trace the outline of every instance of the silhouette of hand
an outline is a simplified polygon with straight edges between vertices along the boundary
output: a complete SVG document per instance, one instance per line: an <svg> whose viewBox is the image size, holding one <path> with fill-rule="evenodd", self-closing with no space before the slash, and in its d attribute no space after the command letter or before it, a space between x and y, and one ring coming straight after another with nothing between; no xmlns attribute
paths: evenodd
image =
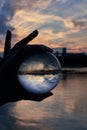
<svg viewBox="0 0 87 130"><path fill-rule="evenodd" d="M28 45L27 43L34 39L38 34L38 31L36 30L34 31L26 37L17 43L15 44L13 48L11 48L11 33L8 29L5 41L4 54L3 58L1 62L0 71L0 105L1 105L5 103L12 102L20 100L28 100L37 101L41 101L46 98L52 95L52 93L50 92L46 94L40 95L35 95L26 91L20 84L17 77L17 73L19 66L21 63L24 57L27 55L31 56L31 55L43 52L52 52L52 49L47 47L48 46L40 45Z"/></svg>

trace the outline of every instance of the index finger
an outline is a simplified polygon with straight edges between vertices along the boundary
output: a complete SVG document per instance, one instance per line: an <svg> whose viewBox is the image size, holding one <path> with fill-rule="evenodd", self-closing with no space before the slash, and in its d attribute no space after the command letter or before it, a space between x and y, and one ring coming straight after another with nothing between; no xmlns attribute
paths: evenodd
<svg viewBox="0 0 87 130"><path fill-rule="evenodd" d="M38 34L38 30L36 30L34 31L26 37L17 43L16 44L11 50L12 51L13 51L25 45L27 45L27 43L34 39Z"/></svg>

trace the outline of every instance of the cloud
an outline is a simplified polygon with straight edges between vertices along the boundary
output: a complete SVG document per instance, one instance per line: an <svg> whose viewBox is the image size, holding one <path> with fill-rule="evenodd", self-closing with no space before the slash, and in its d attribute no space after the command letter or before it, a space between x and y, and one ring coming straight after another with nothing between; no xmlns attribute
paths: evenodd
<svg viewBox="0 0 87 130"><path fill-rule="evenodd" d="M33 0L32 4L33 2L33 7L36 8L44 9L48 7L50 4L52 0L42 0L44 1L40 0Z"/></svg>
<svg viewBox="0 0 87 130"><path fill-rule="evenodd" d="M77 35L81 30L86 28L87 27L86 23L86 19L76 19L74 20L70 18L64 18L60 16L51 15L45 14L39 13L41 12L36 12L32 11L32 13L27 12L27 10L20 10L15 13L15 14L12 22L16 29L16 33L18 37L19 38L23 37L23 36L28 34L30 30L34 30L35 28L40 30L40 33L36 40L31 42L34 43L41 43L41 42L45 44L45 45L49 45L50 44L51 46L55 46L55 47L59 46L59 43L58 43L61 38L63 40L61 41L65 41L66 37L68 39L66 43L64 45L64 42L63 42L62 42L64 46L66 44L66 47L68 43L68 46L73 47L71 46L70 46L70 42L68 42L70 36L74 34ZM22 22L17 22L20 21ZM22 31L23 30L25 31Z"/></svg>
<svg viewBox="0 0 87 130"><path fill-rule="evenodd" d="M62 4L68 2L70 0L56 0L56 2L58 2Z"/></svg>
<svg viewBox="0 0 87 130"><path fill-rule="evenodd" d="M12 10L10 5L6 0L2 0L4 1L1 1L0 10L0 32L1 34L5 33L6 30L9 29L13 30L14 28L10 26L9 22L12 17L13 13L13 12L10 11Z"/></svg>
<svg viewBox="0 0 87 130"><path fill-rule="evenodd" d="M11 27L10 22L14 16L17 11L21 10L25 10L29 11L39 8L40 9L44 9L50 4L51 0L43 0L45 1L39 0L34 0L30 1L32 0L28 0L24 1L26 0L21 0L21 2L17 0L13 1L15 0L0 0L0 33L2 33L2 34L6 32L7 29L13 30L14 28L14 26L12 26Z"/></svg>
<svg viewBox="0 0 87 130"><path fill-rule="evenodd" d="M0 23L1 21L0 29L1 27L0 32L2 33L5 31L3 30L11 29L11 30L15 28L18 25L24 25L25 27L24 22L29 24L29 22L32 26L32 24L35 25L39 24L40 26L40 27L47 24L48 22L49 24L48 26L50 27L49 25L51 25L52 21L53 21L55 25L55 23L60 21L61 22L65 25L66 28L71 30L71 32L75 32L80 30L81 29L85 27L86 21L82 20L84 21L78 20L73 20L70 18L64 18L60 16L51 15L43 14L42 12L42 15L40 11L42 8L42 10L46 8L50 5L52 0L43 0L45 1L39 0L28 0L24 1L26 0L21 0L21 2L17 0L16 1L12 0L1 0L0 13ZM59 2L64 3L69 1L67 0L56 0L56 2ZM60 32L59 35L59 37L61 37L65 35L65 32ZM38 9L38 11L35 11L35 9ZM21 22L17 24L17 23L18 21L19 21ZM16 22L13 21L15 20L17 21L17 22ZM54 28L55 30L56 32L56 28ZM69 32L68 30L67 35ZM24 21L23 19L24 17ZM15 19L13 20L11 19ZM18 20L16 19L20 19ZM52 27L51 28L52 30Z"/></svg>
<svg viewBox="0 0 87 130"><path fill-rule="evenodd" d="M70 35L76 34L77 36L77 32L79 35L79 31L80 33L82 29L86 29L87 27L87 20L85 19L76 19L74 20L69 18L55 17L53 18L61 22L62 22L63 26L62 24L63 27L63 31L62 28L57 33L56 31L55 37L60 38L64 38L62 39L66 38L64 37L69 38L69 34ZM57 30L57 29L58 28L54 29Z"/></svg>
<svg viewBox="0 0 87 130"><path fill-rule="evenodd" d="M75 43L77 44L77 39L79 43L87 41L86 34L84 31L84 29L86 33L87 31L86 32L87 26L87 12L86 5L87 1L85 0L81 1L71 0L14 0L0 0L0 34L4 35L5 34L7 29L13 30L13 39L12 37L13 42L15 42L26 36L28 34L35 29L37 29L40 31L39 35L36 40L31 42L34 43L43 43L50 46L51 45L56 47L59 46L66 46L64 45L72 47L70 42L67 42L72 39L75 39ZM84 34L85 36L85 41L84 38ZM60 44L58 43L60 40ZM84 46L86 46L85 43ZM82 38L83 36L83 40Z"/></svg>
<svg viewBox="0 0 87 130"><path fill-rule="evenodd" d="M16 0L15 1L13 0L0 0L0 35L6 35L6 32L8 29L12 31L14 30L13 35L12 41L15 42L24 37L24 33L26 35L30 32L28 31L34 30L37 25L41 23L38 22L41 22L42 24L42 20L44 23L44 19L41 15L41 19L37 13L39 11L43 10L48 7L51 1L52 0L43 0L45 1L39 0L25 0L27 1L23 0L18 0L20 1ZM0 42L2 45L3 39L5 37L0 36L2 40ZM22 31L23 33L21 33ZM20 36L21 35L23 36Z"/></svg>
<svg viewBox="0 0 87 130"><path fill-rule="evenodd" d="M87 19L75 19L77 20L70 19L66 19L64 22L66 27L73 29L77 30L76 29L78 30L83 29L86 27L87 27Z"/></svg>

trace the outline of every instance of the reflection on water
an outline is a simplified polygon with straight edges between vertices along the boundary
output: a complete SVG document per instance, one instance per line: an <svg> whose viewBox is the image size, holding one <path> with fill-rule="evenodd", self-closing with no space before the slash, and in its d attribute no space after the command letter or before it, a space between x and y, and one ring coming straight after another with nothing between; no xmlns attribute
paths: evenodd
<svg viewBox="0 0 87 130"><path fill-rule="evenodd" d="M17 102L9 104L3 105L0 109L0 130L69 130L87 130L87 87L87 74L76 74L72 73L74 74L64 74L61 76L61 80L58 86L53 91L54 95L46 99L41 102L25 101L24 100Z"/></svg>

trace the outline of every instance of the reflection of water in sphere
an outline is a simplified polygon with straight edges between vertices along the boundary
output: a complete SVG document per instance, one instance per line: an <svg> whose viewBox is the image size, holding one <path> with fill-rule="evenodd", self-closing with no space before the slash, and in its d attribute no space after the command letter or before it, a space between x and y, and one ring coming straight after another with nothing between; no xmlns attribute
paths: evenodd
<svg viewBox="0 0 87 130"><path fill-rule="evenodd" d="M58 60L53 54L49 53L39 53L41 54L36 54L30 57L29 57L23 61L23 62L19 68L18 73L18 77L21 84L27 91L37 94L43 94L49 92L58 84L60 77L60 71L61 67L59 62Z"/></svg>

